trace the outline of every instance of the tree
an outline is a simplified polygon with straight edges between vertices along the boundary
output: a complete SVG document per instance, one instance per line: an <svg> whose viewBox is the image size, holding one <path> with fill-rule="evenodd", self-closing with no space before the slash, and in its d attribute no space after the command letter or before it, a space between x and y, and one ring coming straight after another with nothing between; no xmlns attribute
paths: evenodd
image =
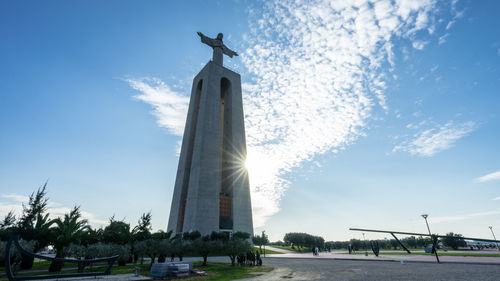
<svg viewBox="0 0 500 281"><path fill-rule="evenodd" d="M33 251L36 252L46 247L49 243L51 239L51 233L50 228L52 222L49 218L49 214L47 211L47 207L48 201L46 188L47 186L47 181L43 186L39 187L37 191L31 194L27 205L23 205L23 212L20 219L17 222L17 226L13 230L18 233L22 239L30 241L35 239L37 242ZM22 254L21 269L28 269L32 267L34 258L30 256Z"/></svg>
<svg viewBox="0 0 500 281"><path fill-rule="evenodd" d="M11 264L18 263L22 260L22 257L20 252L17 248L12 245L11 244L11 249L10 260ZM31 241L26 241L20 238L19 242L22 248L28 251L33 251L36 243L37 242L33 240ZM3 265L5 264L5 259L4 261L6 250L6 246L7 242L5 241L0 241L0 264Z"/></svg>
<svg viewBox="0 0 500 281"><path fill-rule="evenodd" d="M144 256L145 254L146 256L147 248L147 244L144 242L146 241L135 241L133 245L133 253L138 257L140 257L140 262L141 266L143 264ZM136 261L136 259L134 259L134 264Z"/></svg>
<svg viewBox="0 0 500 281"><path fill-rule="evenodd" d="M121 266L125 266L128 261L129 261L131 254L131 247L128 245L124 245L112 244L110 245L112 254L109 256L113 255L117 255L119 256L117 260L118 265Z"/></svg>
<svg viewBox="0 0 500 281"><path fill-rule="evenodd" d="M201 233L198 231L192 231L190 232L184 232L183 235L183 239L186 240L193 241L201 237Z"/></svg>
<svg viewBox="0 0 500 281"><path fill-rule="evenodd" d="M216 241L226 242L230 237L228 232L219 232L213 231L210 235L211 240Z"/></svg>
<svg viewBox="0 0 500 281"><path fill-rule="evenodd" d="M157 239L159 242L159 246L158 244L159 250L158 262L165 262L166 258L167 257L171 255L172 251L172 249L171 244L169 239Z"/></svg>
<svg viewBox="0 0 500 281"><path fill-rule="evenodd" d="M131 244L132 240L132 236L130 230L130 225L122 221L115 220L114 216L110 218L110 222L108 226L106 226L103 232L102 238L103 242L117 244L122 245Z"/></svg>
<svg viewBox="0 0 500 281"><path fill-rule="evenodd" d="M460 234L455 234L452 232L446 234L442 241L445 246L450 247L456 250L459 247L464 247L467 245L462 235Z"/></svg>
<svg viewBox="0 0 500 281"><path fill-rule="evenodd" d="M8 212L8 213L0 223L0 241L3 240L8 240L9 236L14 232L15 222L16 224L16 218L14 212L12 210Z"/></svg>
<svg viewBox="0 0 500 281"><path fill-rule="evenodd" d="M260 249L262 245L262 237L258 235L254 235L252 238L252 240L253 244L259 246Z"/></svg>
<svg viewBox="0 0 500 281"><path fill-rule="evenodd" d="M79 206L75 206L68 214L65 214L63 219L59 218L52 220L56 227L52 228L54 238L52 242L56 251L56 257L60 258L64 257L63 253L63 249L71 244L71 243L80 244L80 238L84 231L88 230L87 220L82 218ZM63 265L61 262L57 262L53 261L49 268L49 272L53 272L60 271Z"/></svg>
<svg viewBox="0 0 500 281"><path fill-rule="evenodd" d="M250 234L245 232L238 231L238 232L233 233L232 238L244 240L248 240L250 238Z"/></svg>
<svg viewBox="0 0 500 281"><path fill-rule="evenodd" d="M149 239L141 241L137 241L133 246L137 245L137 247L141 250L143 255L145 254L149 257L151 261L151 265L153 264L155 260L160 254L161 253L160 242L159 240ZM142 263L142 258L141 260L141 265Z"/></svg>
<svg viewBox="0 0 500 281"><path fill-rule="evenodd" d="M164 230L160 230L152 234L152 238L157 240L170 239L173 232L172 230L167 232L162 231Z"/></svg>
<svg viewBox="0 0 500 281"><path fill-rule="evenodd" d="M13 210L12 210L8 212L8 213L4 218L2 222L0 222L0 229L3 229L11 227L15 225L16 219L15 215Z"/></svg>
<svg viewBox="0 0 500 281"><path fill-rule="evenodd" d="M34 192L30 195L29 199L28 206L23 205L23 212L22 216L19 221L19 228L24 229L28 229L33 228L36 222L39 215L46 213L47 210L48 198L46 198L47 192L46 190L47 182L39 188L36 193Z"/></svg>
<svg viewBox="0 0 500 281"><path fill-rule="evenodd" d="M81 243L83 246L87 246L93 244L95 244L102 241L103 232L103 228L95 229L94 229L89 226L82 234L80 238Z"/></svg>
<svg viewBox="0 0 500 281"><path fill-rule="evenodd" d="M417 238L416 239L417 243L417 247L422 248L426 247L427 244L425 239L421 236Z"/></svg>
<svg viewBox="0 0 500 281"><path fill-rule="evenodd" d="M200 237L194 240L192 246L193 250L197 252L199 255L203 257L203 266L207 266L207 258L210 253L218 251L221 244L216 241L214 241L210 239L210 235L205 235L207 236Z"/></svg>
<svg viewBox="0 0 500 281"><path fill-rule="evenodd" d="M132 234L135 241L142 241L151 238L151 233L152 225L151 220L152 218L151 211L147 212L149 213L143 213L141 217L138 221L138 225L133 229Z"/></svg>
<svg viewBox="0 0 500 281"><path fill-rule="evenodd" d="M323 238L319 236L315 236L305 233L286 233L284 237L284 242L289 245L292 245L292 249L294 246L298 246L299 250L299 252L301 247L319 247L320 249L324 247L324 240Z"/></svg>
<svg viewBox="0 0 500 281"><path fill-rule="evenodd" d="M235 260L238 255L243 254L250 250L251 246L248 240L250 236L247 232L245 236L242 234L238 234L237 236L235 232L231 238L224 243L224 251L229 257L231 261L232 266L236 265L235 264ZM246 237L244 236L248 237L246 239L242 239L242 237Z"/></svg>
<svg viewBox="0 0 500 281"><path fill-rule="evenodd" d="M253 244L259 246L259 249L261 253L262 251L262 246L268 244L269 242L267 235L263 234L259 236L260 235L254 235L252 238L252 240Z"/></svg>
<svg viewBox="0 0 500 281"><path fill-rule="evenodd" d="M357 239L351 239L350 242L351 245L353 250L357 251L362 248L363 242L362 244L361 240Z"/></svg>
<svg viewBox="0 0 500 281"><path fill-rule="evenodd" d="M390 244L394 250L397 250L399 246L399 244L396 239L390 239Z"/></svg>
<svg viewBox="0 0 500 281"><path fill-rule="evenodd" d="M411 236L404 239L404 240L407 244L408 246L412 248L416 248L417 246L417 239L413 236Z"/></svg>
<svg viewBox="0 0 500 281"><path fill-rule="evenodd" d="M178 234L172 238L170 242L171 242L172 252L172 256L178 256L180 261L184 260L183 259L184 253L190 250L191 248L191 240L187 239L183 239L183 235L182 234Z"/></svg>

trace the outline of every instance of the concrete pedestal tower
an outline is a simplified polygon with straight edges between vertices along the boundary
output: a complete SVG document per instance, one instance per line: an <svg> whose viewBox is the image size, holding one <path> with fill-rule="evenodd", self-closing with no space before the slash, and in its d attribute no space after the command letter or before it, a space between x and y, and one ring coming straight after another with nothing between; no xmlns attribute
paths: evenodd
<svg viewBox="0 0 500 281"><path fill-rule="evenodd" d="M253 226L248 174L244 164L246 157L246 147L240 75L224 67L222 63L223 54L233 57L238 55L222 43L222 36L221 32L214 40L199 33L202 42L214 48L213 60L209 62L194 79L179 161L168 226L168 231L181 232L199 231L203 235L209 234L213 231L247 232L253 235Z"/></svg>

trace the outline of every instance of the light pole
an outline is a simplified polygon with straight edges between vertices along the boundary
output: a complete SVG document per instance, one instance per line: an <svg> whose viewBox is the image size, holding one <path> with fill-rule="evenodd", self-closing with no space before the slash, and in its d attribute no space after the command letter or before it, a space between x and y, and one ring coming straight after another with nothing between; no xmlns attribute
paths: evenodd
<svg viewBox="0 0 500 281"><path fill-rule="evenodd" d="M498 250L500 250L497 241L496 243L496 238L494 233L492 229L494 227L490 226L489 225L490 231L491 231L494 238L497 249Z"/></svg>
<svg viewBox="0 0 500 281"><path fill-rule="evenodd" d="M428 215L429 214L424 214L422 215L421 215L425 220L428 230L430 236L431 234L431 233L428 223L427 219Z"/></svg>
<svg viewBox="0 0 500 281"><path fill-rule="evenodd" d="M263 250L264 248L263 252L263 256L265 257L265 232L263 229L261 238L261 242L263 245Z"/></svg>
<svg viewBox="0 0 500 281"><path fill-rule="evenodd" d="M368 256L367 247L366 242L365 233L362 233L364 242L365 254L365 256Z"/></svg>
<svg viewBox="0 0 500 281"><path fill-rule="evenodd" d="M429 214L422 214L421 216L424 218L427 226L428 230L432 243L432 248L435 254L436 258L439 264L439 258L437 252L436 246L437 242L437 237L435 240L432 236L427 219L428 215Z"/></svg>

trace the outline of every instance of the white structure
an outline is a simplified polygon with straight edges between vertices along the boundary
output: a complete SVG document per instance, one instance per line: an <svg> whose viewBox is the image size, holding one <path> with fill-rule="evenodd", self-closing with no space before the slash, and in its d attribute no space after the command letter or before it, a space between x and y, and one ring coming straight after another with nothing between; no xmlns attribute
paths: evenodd
<svg viewBox="0 0 500 281"><path fill-rule="evenodd" d="M246 147L240 75L222 66L222 53L232 56L238 54L228 49L222 42L222 33L215 39L209 38L198 32L203 42L211 46L214 50L214 59L207 64L194 79L182 145L168 225L168 231L181 232L199 231L204 235L209 234L213 231L241 231L253 234L252 212L248 176L244 163L246 156Z"/></svg>

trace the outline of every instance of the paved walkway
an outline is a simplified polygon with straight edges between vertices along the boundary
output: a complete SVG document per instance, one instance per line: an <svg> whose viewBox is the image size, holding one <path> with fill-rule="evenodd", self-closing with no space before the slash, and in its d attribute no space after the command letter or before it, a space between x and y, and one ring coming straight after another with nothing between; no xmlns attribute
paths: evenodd
<svg viewBox="0 0 500 281"><path fill-rule="evenodd" d="M373 255L365 256L361 254L354 254L350 255L343 251L327 253L323 252L316 256L311 253L297 253L272 247L265 247L272 250L287 252L282 254L267 254L263 260L264 264L276 267L273 271L257 278L244 280L281 280L285 279L302 280L500 280L500 257L478 257L440 256L441 264L437 263L434 256L412 255L381 255L377 258ZM119 275L113 275L82 278L51 279L57 281L93 280L97 279L114 281L151 280L147 277L136 277L132 274L123 274ZM208 257L208 262L231 262L228 256L219 256L217 257ZM184 262L202 261L202 257L185 257Z"/></svg>
<svg viewBox="0 0 500 281"><path fill-rule="evenodd" d="M279 258L290 258L313 259L325 259L348 260L357 260L380 261L414 262L436 262L435 256L419 255L384 255L382 254L377 257L373 255L365 256L361 254L346 254L342 252L336 252L328 253L322 252L317 256L313 256L312 253L298 253L276 254L270 254L266 257ZM455 263L469 263L492 264L500 264L500 257L483 257L461 256L440 256L439 258L441 262L448 263L452 262Z"/></svg>
<svg viewBox="0 0 500 281"><path fill-rule="evenodd" d="M261 276L250 279L244 279L247 281L264 281L302 280L333 281L355 281L378 280L390 281L395 280L415 281L428 280L438 281L443 280L450 280L469 281L473 280L490 281L496 281L500 280L500 266L488 264L471 264L441 263L418 262L404 263L387 261L349 260L321 258L266 258L263 262L267 265L273 266L275 269Z"/></svg>

